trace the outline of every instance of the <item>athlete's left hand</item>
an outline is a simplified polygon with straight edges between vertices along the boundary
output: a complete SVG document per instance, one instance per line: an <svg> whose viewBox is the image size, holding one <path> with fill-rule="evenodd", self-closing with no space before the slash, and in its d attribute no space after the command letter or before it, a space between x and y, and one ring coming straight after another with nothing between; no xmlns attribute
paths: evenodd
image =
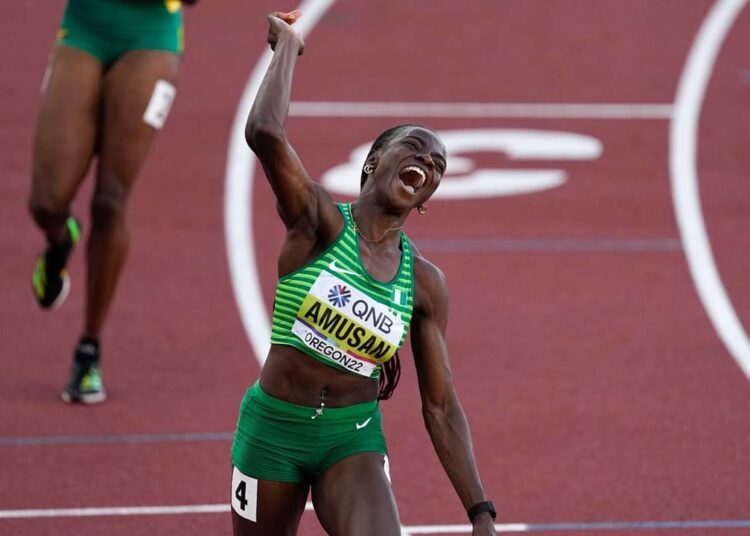
<svg viewBox="0 0 750 536"><path fill-rule="evenodd" d="M473 524L472 536L496 536L496 532L494 526L493 520L489 514L480 514L475 517Z"/></svg>

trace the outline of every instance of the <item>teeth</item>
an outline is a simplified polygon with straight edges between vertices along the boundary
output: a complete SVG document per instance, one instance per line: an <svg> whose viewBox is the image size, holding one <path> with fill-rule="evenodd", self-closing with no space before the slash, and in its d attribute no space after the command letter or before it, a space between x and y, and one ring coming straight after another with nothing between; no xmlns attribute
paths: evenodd
<svg viewBox="0 0 750 536"><path fill-rule="evenodd" d="M422 186L426 180L426 176L424 171L420 168L416 166L412 165L405 168L404 171L412 171L416 172L420 176L420 180L416 186L417 188Z"/></svg>

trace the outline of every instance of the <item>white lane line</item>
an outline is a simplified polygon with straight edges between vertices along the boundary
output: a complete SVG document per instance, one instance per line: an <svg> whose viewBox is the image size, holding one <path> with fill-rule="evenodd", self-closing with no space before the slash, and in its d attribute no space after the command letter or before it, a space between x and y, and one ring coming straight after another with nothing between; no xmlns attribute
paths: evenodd
<svg viewBox="0 0 750 536"><path fill-rule="evenodd" d="M256 160L245 143L244 132L247 117L273 53L267 48L252 72L245 87L236 112L230 136L225 177L224 214L225 238L232 286L242 322L257 360L262 365L265 361L270 345L270 325L258 277L250 211L252 206L252 187ZM336 0L305 0L297 7L305 13L294 26L302 36L307 35Z"/></svg>
<svg viewBox="0 0 750 536"><path fill-rule="evenodd" d="M747 0L717 0L701 26L690 51L678 86L673 120L670 127L670 159L672 192L677 222L691 274L699 296L719 336L745 375L750 379L750 341L745 333L722 283L712 252L705 226L700 200L696 161L699 118L706 87L719 51L726 36Z"/></svg>
<svg viewBox="0 0 750 536"><path fill-rule="evenodd" d="M165 506L104 507L69 508L47 509L32 509L0 510L0 519L22 519L71 517L129 516L157 515L203 514L214 513L228 513L231 505L226 504L208 504ZM312 511L314 506L308 501L305 506L305 510Z"/></svg>
<svg viewBox="0 0 750 536"><path fill-rule="evenodd" d="M198 505L118 507L47 509L0 510L0 519L22 519L76 517L121 516L161 515L197 514L229 512L229 504L200 504Z"/></svg>
<svg viewBox="0 0 750 536"><path fill-rule="evenodd" d="M672 115L672 104L576 103L496 103L420 102L340 102L296 101L291 104L290 115L297 117L432 117L459 118L535 118L560 119L670 119Z"/></svg>
<svg viewBox="0 0 750 536"><path fill-rule="evenodd" d="M735 519L727 520L635 521L585 522L531 523L514 523L496 524L497 532L536 532L559 531L582 531L586 533L603 530L642 530L665 529L694 529L698 528L711 529L750 528L750 520ZM78 517L169 515L202 514L227 514L230 510L229 503L188 505L81 508L37 509L0 510L0 519L32 519ZM442 525L419 525L402 527L402 535L471 533L473 527L468 524L444 524ZM312 504L307 501L305 510L312 510Z"/></svg>

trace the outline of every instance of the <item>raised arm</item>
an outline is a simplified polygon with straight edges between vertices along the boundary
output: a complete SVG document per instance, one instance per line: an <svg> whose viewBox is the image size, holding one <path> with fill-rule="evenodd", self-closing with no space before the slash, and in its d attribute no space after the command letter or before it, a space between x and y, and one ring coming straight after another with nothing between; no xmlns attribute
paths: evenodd
<svg viewBox="0 0 750 536"><path fill-rule="evenodd" d="M477 471L468 423L454 388L445 337L448 312L448 295L443 274L439 269L420 257L415 257L415 308L411 324L411 340L418 378L424 421L438 457L466 510L486 499ZM474 517L473 536L486 536L495 534L492 518L489 513L481 513Z"/></svg>
<svg viewBox="0 0 750 536"><path fill-rule="evenodd" d="M249 114L245 131L246 141L260 161L277 199L279 212L287 228L298 226L303 219L306 226L317 227L317 201L316 189L293 148L287 140L285 126L289 108L293 75L298 56L302 54L304 42L291 26L301 14L298 10L288 13L271 13L268 17L269 28L268 41L274 51L273 57Z"/></svg>

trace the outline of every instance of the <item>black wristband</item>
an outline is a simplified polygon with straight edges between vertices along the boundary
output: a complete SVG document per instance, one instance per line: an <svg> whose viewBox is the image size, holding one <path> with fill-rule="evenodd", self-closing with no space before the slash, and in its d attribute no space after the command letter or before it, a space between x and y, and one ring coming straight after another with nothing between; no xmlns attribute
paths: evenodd
<svg viewBox="0 0 750 536"><path fill-rule="evenodd" d="M489 512L493 520L495 520L497 515L494 505L491 501L485 501L476 504L467 510L467 515L472 523L474 519L478 514L485 512Z"/></svg>

